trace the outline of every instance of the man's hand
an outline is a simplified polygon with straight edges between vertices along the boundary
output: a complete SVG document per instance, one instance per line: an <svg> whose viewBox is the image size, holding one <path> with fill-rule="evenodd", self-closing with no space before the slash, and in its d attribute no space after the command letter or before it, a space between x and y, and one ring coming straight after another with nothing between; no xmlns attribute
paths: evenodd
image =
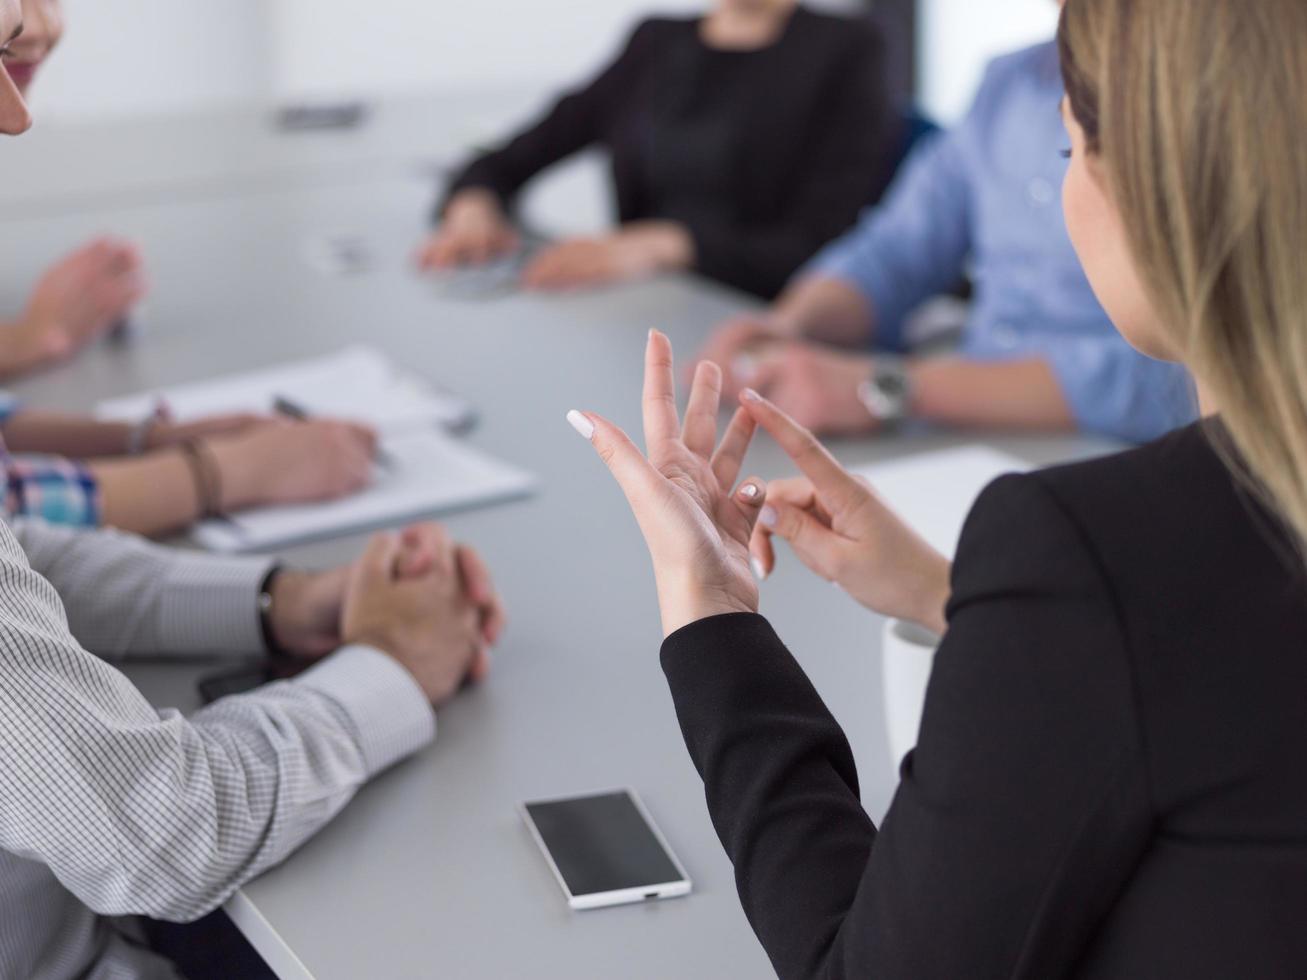
<svg viewBox="0 0 1307 980"><path fill-rule="evenodd" d="M345 566L317 573L286 570L277 573L271 587L272 605L269 625L275 645L298 659L318 659L331 653L341 645L341 611L353 566Z"/></svg>
<svg viewBox="0 0 1307 980"><path fill-rule="evenodd" d="M321 572L282 570L275 576L271 588L272 604L269 624L276 647L298 658L318 659L332 653L342 645L342 612L356 563ZM469 672L473 680L480 680L489 669L488 649L497 642L506 624L502 603L494 588L488 570L478 555L471 548L456 548L458 570L467 596L478 609L483 649ZM395 570L399 579L419 579L431 573L441 558L447 539L438 525L428 523L410 526L400 533L400 549Z"/></svg>
<svg viewBox="0 0 1307 980"><path fill-rule="evenodd" d="M761 393L802 426L819 434L844 435L869 432L878 424L859 397L859 387L872 377L874 361L871 357L841 352L807 342L792 341L769 346L736 365L736 381L743 387L750 387Z"/></svg>
<svg viewBox="0 0 1307 980"><path fill-rule="evenodd" d="M697 360L716 363L723 373L723 395L729 399L735 399L742 389L750 385L757 360L777 345L793 338L786 326L769 312L760 312L736 316L716 328L700 351ZM681 379L688 383L693 375L695 362L690 362Z"/></svg>
<svg viewBox="0 0 1307 980"><path fill-rule="evenodd" d="M400 534L378 534L351 571L344 597L341 619L341 642L367 644L388 653L411 673L432 703L438 705L452 696L466 679L479 679L488 668L488 649L503 628L503 609L478 556L472 550L455 545L437 525L422 525Z"/></svg>

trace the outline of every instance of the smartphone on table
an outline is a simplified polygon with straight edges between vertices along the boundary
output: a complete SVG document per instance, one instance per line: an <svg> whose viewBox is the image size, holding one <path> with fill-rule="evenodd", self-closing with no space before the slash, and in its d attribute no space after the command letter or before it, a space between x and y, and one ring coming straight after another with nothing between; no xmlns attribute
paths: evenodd
<svg viewBox="0 0 1307 980"><path fill-rule="evenodd" d="M682 896L692 891L689 877L635 792L629 788L584 796L577 796L524 803L521 808L528 827L564 893L571 909L582 910Z"/></svg>

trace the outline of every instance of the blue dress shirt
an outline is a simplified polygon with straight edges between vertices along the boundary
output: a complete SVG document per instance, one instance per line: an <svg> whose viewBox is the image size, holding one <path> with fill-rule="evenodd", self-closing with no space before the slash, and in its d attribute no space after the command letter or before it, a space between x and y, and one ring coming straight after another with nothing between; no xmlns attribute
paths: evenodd
<svg viewBox="0 0 1307 980"><path fill-rule="evenodd" d="M1067 164L1060 153L1070 145L1058 112L1063 92L1056 47L1051 42L997 59L988 68L974 106L958 128L925 141L908 160L881 206L868 211L854 230L819 253L803 274L841 279L859 289L876 309L878 348L903 350L903 317L928 298L946 292L969 271L977 291L964 335L962 355L979 361L1043 357L1052 366L1080 428L1132 441L1147 441L1196 418L1194 391L1185 369L1140 355L1117 333L1093 293L1070 242L1060 204L1060 190Z"/></svg>

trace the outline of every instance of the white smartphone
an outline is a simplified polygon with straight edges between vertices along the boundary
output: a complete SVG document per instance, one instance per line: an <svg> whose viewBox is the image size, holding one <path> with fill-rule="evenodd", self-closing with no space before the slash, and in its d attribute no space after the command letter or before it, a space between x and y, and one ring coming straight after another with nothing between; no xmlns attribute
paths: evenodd
<svg viewBox="0 0 1307 980"><path fill-rule="evenodd" d="M682 866L633 790L624 789L597 794L530 802L521 805L524 819L573 909L581 910L681 896L691 892L691 883Z"/></svg>

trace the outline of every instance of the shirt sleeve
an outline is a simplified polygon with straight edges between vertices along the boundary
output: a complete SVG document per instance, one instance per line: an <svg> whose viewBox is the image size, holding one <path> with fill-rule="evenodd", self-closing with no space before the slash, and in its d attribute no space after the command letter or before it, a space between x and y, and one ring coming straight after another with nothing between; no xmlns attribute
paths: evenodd
<svg viewBox="0 0 1307 980"><path fill-rule="evenodd" d="M667 638L663 661L690 754L704 779L710 815L733 862L745 911L781 978L1062 976L1070 973L1147 846L1152 824L1146 770L1124 642L1109 593L1077 529L1033 476L1001 480L981 498L968 524L955 568L949 631L935 661L918 748L904 760L901 784L879 833L862 809L848 743L800 668L760 616L719 617L698 622Z"/></svg>
<svg viewBox="0 0 1307 980"><path fill-rule="evenodd" d="M1151 441L1198 418L1197 399L1190 374L1180 365L1155 360L1140 353L1107 324L1101 336L1071 338L1054 335L1041 339L1037 353L1050 364L1080 429L1135 443Z"/></svg>
<svg viewBox="0 0 1307 980"><path fill-rule="evenodd" d="M19 397L8 390L0 389L0 426L4 425L13 415L21 409L22 403Z"/></svg>
<svg viewBox="0 0 1307 980"><path fill-rule="evenodd" d="M891 105L885 73L884 45L877 33L869 27L859 32L861 43L843 45L843 55L812 111L812 121L806 138L811 149L787 194L787 207L774 221L749 223L707 218L701 213L674 216L685 224L695 244L697 272L764 297L773 297L821 247L848 229L860 209L880 198L892 174L892 156L903 125Z"/></svg>
<svg viewBox="0 0 1307 980"><path fill-rule="evenodd" d="M52 523L80 527L93 527L99 525L101 512L101 496L98 481L86 466L71 460L55 456L14 456L0 449L0 462L5 482L5 512L8 517L35 517Z"/></svg>
<svg viewBox="0 0 1307 980"><path fill-rule="evenodd" d="M833 278L848 283L862 294L875 312L875 344L884 350L904 349L903 322L906 315L927 299L945 292L960 282L971 247L971 194L963 135L956 131L926 136L908 158L880 206L866 211L854 229L821 251L799 274L805 277Z"/></svg>
<svg viewBox="0 0 1307 980"><path fill-rule="evenodd" d="M190 921L221 905L242 884L282 860L340 810L366 779L434 738L434 716L418 688L398 664L378 651L355 647L338 653L293 681L271 685L252 694L225 699L187 719L175 711L156 712L120 672L83 650L69 632L56 590L30 568L9 530L0 526L0 741L7 757L0 769L0 848L48 866L62 884L95 912L107 915L141 914L172 921Z"/></svg>
<svg viewBox="0 0 1307 980"><path fill-rule="evenodd" d="M258 589L272 564L270 559L220 557L161 547L134 536L111 530L90 531L50 526L40 521L18 519L12 530L32 567L64 598L70 630L84 648L104 657L264 652L259 620Z"/></svg>
<svg viewBox="0 0 1307 980"><path fill-rule="evenodd" d="M476 188L488 190L496 195L506 209L511 208L519 191L532 178L543 170L594 143L599 139L614 108L626 95L631 74L653 34L652 25L646 22L636 28L619 57L590 82L560 98L544 116L499 148L478 156L465 166L451 181L435 212L435 221L440 220L450 199L461 190Z"/></svg>

